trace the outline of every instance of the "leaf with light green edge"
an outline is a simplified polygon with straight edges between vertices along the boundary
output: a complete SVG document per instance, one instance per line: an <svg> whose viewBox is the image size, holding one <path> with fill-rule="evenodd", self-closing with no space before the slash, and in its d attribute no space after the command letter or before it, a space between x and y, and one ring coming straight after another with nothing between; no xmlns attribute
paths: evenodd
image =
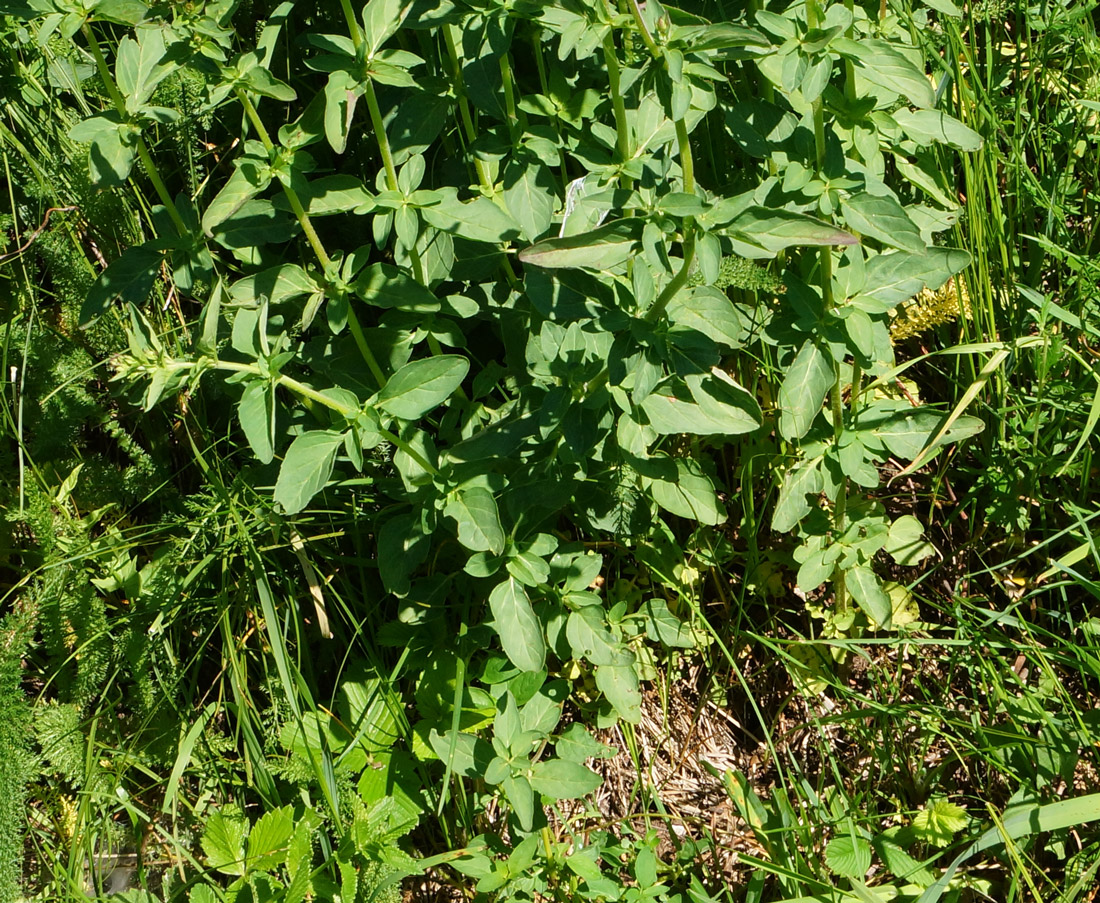
<svg viewBox="0 0 1100 903"><path fill-rule="evenodd" d="M892 625L893 604L876 574L868 567L858 565L845 571L845 585L849 592L875 625L882 629L890 629Z"/></svg>
<svg viewBox="0 0 1100 903"><path fill-rule="evenodd" d="M856 41L846 38L835 38L830 45L830 49L856 64L856 74L870 83L905 97L916 106L924 108L932 107L934 102L933 89L925 73L913 62L888 41L866 38Z"/></svg>
<svg viewBox="0 0 1100 903"><path fill-rule="evenodd" d="M249 833L247 841L247 870L272 870L283 863L294 831L294 822L292 808L288 805L264 813L255 823Z"/></svg>
<svg viewBox="0 0 1100 903"><path fill-rule="evenodd" d="M604 622L603 606L583 606L578 610L570 613L566 622L566 637L574 659L585 660L595 665L606 665L621 664L631 658L623 645L610 631Z"/></svg>
<svg viewBox="0 0 1100 903"><path fill-rule="evenodd" d="M126 250L101 273L89 290L80 311L80 327L84 327L106 312L111 302L117 298L125 302L140 305L145 303L154 286L164 258L162 253L149 245L138 245Z"/></svg>
<svg viewBox="0 0 1100 903"><path fill-rule="evenodd" d="M469 361L464 357L456 355L439 355L410 362L395 372L376 396L377 405L394 416L406 420L416 420L449 398L461 384L469 369Z"/></svg>
<svg viewBox="0 0 1100 903"><path fill-rule="evenodd" d="M668 306L667 315L670 322L675 326L693 329L733 349L739 349L750 332L725 292L710 286L701 286L689 291L679 293Z"/></svg>
<svg viewBox="0 0 1100 903"><path fill-rule="evenodd" d="M443 513L457 522L459 543L472 552L488 551L495 555L501 555L505 549L506 537L501 525L496 501L488 490L480 487L457 491L447 502Z"/></svg>
<svg viewBox="0 0 1100 903"><path fill-rule="evenodd" d="M526 586L534 587L543 585L550 579L550 565L542 558L528 551L518 553L506 560L506 567L508 572Z"/></svg>
<svg viewBox="0 0 1100 903"><path fill-rule="evenodd" d="M818 457L801 462L789 471L783 480L772 518L772 530L779 533L790 532L813 509L807 500L807 496L818 496L824 490L824 477L821 471L822 458Z"/></svg>
<svg viewBox="0 0 1100 903"><path fill-rule="evenodd" d="M934 799L913 816L912 829L920 839L941 848L950 845L957 834L966 828L969 823L969 818L965 809L945 799Z"/></svg>
<svg viewBox="0 0 1100 903"><path fill-rule="evenodd" d="M871 846L865 838L846 834L833 838L828 844L825 851L826 864L833 873L845 877L856 879L862 879L870 868L872 859Z"/></svg>
<svg viewBox="0 0 1100 903"><path fill-rule="evenodd" d="M738 435L756 430L762 423L762 412L756 399L723 370L715 368L708 374L690 374L683 379L693 398L707 418L720 425L722 434L727 436Z"/></svg>
<svg viewBox="0 0 1100 903"><path fill-rule="evenodd" d="M658 596L644 601L640 611L645 616L646 634L648 638L673 648L692 648L696 645L689 625L671 612L666 601Z"/></svg>
<svg viewBox="0 0 1100 903"><path fill-rule="evenodd" d="M247 157L237 161L234 171L226 183L209 204L203 214L201 226L205 234L210 237L216 227L229 219L243 207L245 203L254 198L270 184L271 174L266 164L255 158Z"/></svg>
<svg viewBox="0 0 1100 903"><path fill-rule="evenodd" d="M560 759L583 764L588 760L594 758L606 759L615 757L619 751L615 748L608 746L598 741L580 724L574 723L558 737L555 743L555 751Z"/></svg>
<svg viewBox="0 0 1100 903"><path fill-rule="evenodd" d="M500 786L512 808L521 828L525 831L530 831L533 826L535 807L535 797L533 788L527 778L521 775L509 775L501 782Z"/></svg>
<svg viewBox="0 0 1100 903"><path fill-rule="evenodd" d="M256 380L247 385L237 405L238 417L247 440L258 460L264 464L270 463L274 456L275 428L275 396L273 383L263 380Z"/></svg>
<svg viewBox="0 0 1100 903"><path fill-rule="evenodd" d="M878 835L871 840L871 844L891 875L906 884L912 884L925 889L935 881L932 872L895 842L888 837Z"/></svg>
<svg viewBox="0 0 1100 903"><path fill-rule="evenodd" d="M726 521L727 513L719 501L712 482L695 461L684 458L675 458L677 481L653 480L649 487L653 498L660 507L672 514L710 526Z"/></svg>
<svg viewBox="0 0 1100 903"><path fill-rule="evenodd" d="M970 253L960 249L933 247L922 253L898 251L876 255L868 260L865 268L866 280L862 291L851 299L851 303L871 314L885 313L913 297L926 287L937 289L951 277L966 268L971 262Z"/></svg>
<svg viewBox="0 0 1100 903"><path fill-rule="evenodd" d="M522 228L523 237L528 241L534 242L547 232L551 225L556 197L554 177L549 167L538 161L523 157L511 161L505 169L502 180L504 185L503 200L511 215Z"/></svg>
<svg viewBox="0 0 1100 903"><path fill-rule="evenodd" d="M354 733L357 743L375 753L391 748L401 736L395 712L401 712L401 702L386 683L376 678L357 680L344 680L340 687L341 694L347 703L348 727Z"/></svg>
<svg viewBox="0 0 1100 903"><path fill-rule="evenodd" d="M392 265L381 263L376 263L364 269L355 280L354 289L357 296L367 303L380 308L401 310L412 313L431 313L440 310L440 301L431 291Z"/></svg>
<svg viewBox="0 0 1100 903"><path fill-rule="evenodd" d="M207 818L201 842L209 867L226 875L239 876L244 874L244 848L249 826L247 820L242 816L232 817L216 811Z"/></svg>
<svg viewBox="0 0 1100 903"><path fill-rule="evenodd" d="M821 411L826 396L835 381L835 373L829 357L813 339L807 339L788 368L778 394L778 405L780 410L779 431L783 439L793 440L802 438L809 430L814 420Z"/></svg>
<svg viewBox="0 0 1100 903"><path fill-rule="evenodd" d="M422 206L418 210L426 222L436 228L469 240L496 244L518 238L521 231L519 224L505 210L487 198L481 196L465 202L458 199L454 189L441 189L434 193L441 196L438 202Z"/></svg>
<svg viewBox="0 0 1100 903"><path fill-rule="evenodd" d="M273 496L289 515L302 511L312 498L324 488L332 472L337 452L343 443L343 434L335 431L309 431L296 437L289 448L281 465Z"/></svg>
<svg viewBox="0 0 1100 903"><path fill-rule="evenodd" d="M297 95L294 89L285 83L274 77L268 69L260 65L256 65L249 69L242 79L243 86L254 93L286 103L296 100Z"/></svg>
<svg viewBox="0 0 1100 903"><path fill-rule="evenodd" d="M510 577L492 589L489 600L496 628L506 655L516 666L525 671L540 671L545 663L546 647L543 630L524 587L514 578Z"/></svg>
<svg viewBox="0 0 1100 903"><path fill-rule="evenodd" d="M738 215L720 231L745 240L760 247L773 254L790 247L851 245L859 242L855 236L830 224L804 214L778 209L752 207Z"/></svg>
<svg viewBox="0 0 1100 903"><path fill-rule="evenodd" d="M846 225L855 232L874 239L890 247L915 253L923 253L926 247L918 226L910 219L905 210L895 198L887 195L873 195L867 192L861 192L841 201L841 209Z"/></svg>
<svg viewBox="0 0 1100 903"><path fill-rule="evenodd" d="M89 174L93 185L98 188L118 187L124 184L129 177L135 161L140 130L136 126L123 122L115 124L98 132L89 147Z"/></svg>
<svg viewBox="0 0 1100 903"><path fill-rule="evenodd" d="M644 225L642 218L632 218L608 223L591 231L559 238L545 239L518 252L521 263L546 269L565 268L583 268L602 271L610 270L635 256L639 249Z"/></svg>
<svg viewBox="0 0 1100 903"><path fill-rule="evenodd" d="M715 393L706 409L691 400L691 395L682 387L667 385L646 396L640 404L649 421L649 426L659 434L665 435L686 434L716 436L728 436L750 431L760 425L752 419L752 412L740 406L741 398L735 394L733 400L738 403L730 405L724 404L722 398Z"/></svg>
<svg viewBox="0 0 1100 903"><path fill-rule="evenodd" d="M670 45L692 53L702 53L706 51L719 51L748 46L766 47L769 43L768 39L755 29L722 22L693 28L689 27L678 28Z"/></svg>
<svg viewBox="0 0 1100 903"><path fill-rule="evenodd" d="M358 98L362 90L360 86L346 69L337 69L329 74L324 91L324 128L326 140L337 155L344 153Z"/></svg>
<svg viewBox="0 0 1100 903"><path fill-rule="evenodd" d="M1030 835L1074 827L1100 820L1100 794L1090 794L1044 805L1025 803L1007 809L999 821L970 844L951 862L936 881L921 894L916 903L937 903L941 898L963 863L981 852Z"/></svg>
<svg viewBox="0 0 1100 903"><path fill-rule="evenodd" d="M852 345L860 355L870 360L874 360L875 347L874 334L874 325L866 312L858 308L848 308L849 315L843 319L844 326Z"/></svg>
<svg viewBox="0 0 1100 903"><path fill-rule="evenodd" d="M631 665L600 665L595 668L595 679L597 687L621 718L629 723L638 724L641 720L641 695L638 678L632 663Z"/></svg>
<svg viewBox="0 0 1100 903"><path fill-rule="evenodd" d="M533 765L530 777L531 785L536 792L555 800L576 799L594 791L603 783L603 778L583 765L560 758L539 761Z"/></svg>
<svg viewBox="0 0 1100 903"><path fill-rule="evenodd" d="M911 515L904 515L894 520L890 527L889 536L884 549L899 566L913 566L935 553L932 545L923 539L924 528L918 519Z"/></svg>
<svg viewBox="0 0 1100 903"><path fill-rule="evenodd" d="M983 141L980 135L952 116L939 110L911 110L902 108L889 114L912 140L920 144L941 143L965 152L974 152L981 148Z"/></svg>
<svg viewBox="0 0 1100 903"><path fill-rule="evenodd" d="M956 5L948 0L923 0L924 4L932 9L945 15L955 17L960 17L964 14Z"/></svg>

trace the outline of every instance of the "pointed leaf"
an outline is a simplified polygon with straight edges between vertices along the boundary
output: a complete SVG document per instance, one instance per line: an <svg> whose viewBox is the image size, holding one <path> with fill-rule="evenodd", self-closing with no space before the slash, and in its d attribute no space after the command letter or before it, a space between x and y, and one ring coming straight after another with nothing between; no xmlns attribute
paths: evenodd
<svg viewBox="0 0 1100 903"><path fill-rule="evenodd" d="M558 268L584 268L596 270L608 270L625 262L636 254L640 244L644 223L639 217L610 223L588 232L561 238L546 239L520 251L519 258L522 263L547 269Z"/></svg>
<svg viewBox="0 0 1100 903"><path fill-rule="evenodd" d="M533 766L530 778L531 785L536 792L555 800L576 799L594 791L602 784L603 778L581 764L558 758L538 762Z"/></svg>
<svg viewBox="0 0 1100 903"><path fill-rule="evenodd" d="M828 356L811 338L804 343L788 369L780 388L778 402L780 411L779 430L781 437L790 440L802 438L809 430L814 420L821 411L824 400L835 379L834 369Z"/></svg>
<svg viewBox="0 0 1100 903"><path fill-rule="evenodd" d="M480 487L475 487L467 490L460 490L447 503L444 509L444 513L455 520L458 526L458 539L463 546L474 552L488 551L495 555L503 554L506 537L500 522L496 501L488 490Z"/></svg>
<svg viewBox="0 0 1100 903"><path fill-rule="evenodd" d="M874 624L883 629L891 629L892 623L893 605L876 574L866 566L857 566L845 571L845 585L850 593Z"/></svg>
<svg viewBox="0 0 1100 903"><path fill-rule="evenodd" d="M545 663L546 647L542 628L523 586L513 578L509 578L497 585L490 594L489 601L498 634L506 655L516 666L525 671L540 671Z"/></svg>
<svg viewBox="0 0 1100 903"><path fill-rule="evenodd" d="M410 362L393 374L377 396L378 405L390 414L405 420L415 420L445 401L460 385L469 370L469 360L459 355L439 355L433 357Z"/></svg>
<svg viewBox="0 0 1100 903"><path fill-rule="evenodd" d="M918 226L913 223L900 203L894 197L873 195L867 192L860 192L841 202L841 208L847 226L857 233L877 240L890 247L922 254L926 247Z"/></svg>
<svg viewBox="0 0 1100 903"><path fill-rule="evenodd" d="M335 431L311 431L297 436L284 457L274 491L274 500L282 505L287 513L293 514L303 510L309 502L325 485L330 477L338 450L343 443L343 434Z"/></svg>

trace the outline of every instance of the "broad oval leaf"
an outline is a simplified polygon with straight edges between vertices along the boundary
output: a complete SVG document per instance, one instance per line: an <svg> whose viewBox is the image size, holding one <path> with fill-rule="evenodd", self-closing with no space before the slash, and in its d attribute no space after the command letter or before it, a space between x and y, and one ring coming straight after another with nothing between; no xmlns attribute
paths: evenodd
<svg viewBox="0 0 1100 903"><path fill-rule="evenodd" d="M492 494L485 488L475 487L467 490L460 490L447 503L443 512L456 521L458 528L458 539L463 546L473 552L489 551L494 555L503 554L506 538L500 520L496 502Z"/></svg>
<svg viewBox="0 0 1100 903"><path fill-rule="evenodd" d="M925 288L939 288L951 277L969 265L972 256L966 251L952 248L932 247L921 253L902 251L877 255L868 260L865 269L866 281L861 292L852 299L853 304L872 314L887 312L912 297Z"/></svg>
<svg viewBox="0 0 1100 903"><path fill-rule="evenodd" d="M535 791L554 800L573 799L581 797L597 789L603 783L603 778L583 765L560 758L537 762L532 768L530 782Z"/></svg>
<svg viewBox="0 0 1100 903"><path fill-rule="evenodd" d="M516 666L525 671L540 671L545 663L546 647L542 628L524 588L516 579L510 577L495 587L490 594L489 601L496 628L506 655Z"/></svg>
<svg viewBox="0 0 1100 903"><path fill-rule="evenodd" d="M813 421L821 411L824 400L835 379L834 369L827 355L812 339L808 339L803 345L788 369L778 394L778 402L780 410L779 431L782 437L789 440L802 438L808 431Z"/></svg>
<svg viewBox="0 0 1100 903"><path fill-rule="evenodd" d="M375 397L380 408L396 417L406 420L415 420L445 401L459 386L469 370L469 360L457 355L441 355L410 362L395 372Z"/></svg>
<svg viewBox="0 0 1100 903"><path fill-rule="evenodd" d="M343 434L335 431L310 431L295 438L284 457L274 491L274 499L283 506L287 513L293 514L303 510L312 498L325 486L332 472L337 452L343 443Z"/></svg>
<svg viewBox="0 0 1100 903"><path fill-rule="evenodd" d="M876 574L869 567L857 566L845 571L845 587L875 625L883 629L890 629L892 625L893 605Z"/></svg>
<svg viewBox="0 0 1100 903"><path fill-rule="evenodd" d="M926 246L919 229L896 199L887 195L873 195L867 192L860 192L841 202L841 207L846 224L856 232L881 242L887 246L916 253L923 253Z"/></svg>

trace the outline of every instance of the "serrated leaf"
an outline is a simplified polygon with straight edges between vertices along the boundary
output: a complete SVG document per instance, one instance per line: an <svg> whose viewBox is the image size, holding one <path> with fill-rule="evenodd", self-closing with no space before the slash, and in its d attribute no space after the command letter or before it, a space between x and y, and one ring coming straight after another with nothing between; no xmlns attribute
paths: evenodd
<svg viewBox="0 0 1100 903"><path fill-rule="evenodd" d="M956 834L965 829L970 822L965 809L944 799L932 800L913 817L912 828L920 838L938 847L948 846L953 840Z"/></svg>
<svg viewBox="0 0 1100 903"><path fill-rule="evenodd" d="M286 513L293 514L303 510L309 502L326 484L331 474L337 453L343 442L343 434L335 431L312 431L301 434L295 438L284 457L274 491L274 500L283 506Z"/></svg>
<svg viewBox="0 0 1100 903"><path fill-rule="evenodd" d="M458 491L447 503L443 513L456 521L458 528L458 539L463 546L474 552L488 551L495 555L503 554L506 537L500 522L496 501L488 490L480 487L475 487L470 489Z"/></svg>
<svg viewBox="0 0 1100 903"><path fill-rule="evenodd" d="M488 597L496 628L506 655L516 666L525 671L540 671L545 663L546 647L542 626L535 614L525 588L516 580L510 577L493 589Z"/></svg>
<svg viewBox="0 0 1100 903"><path fill-rule="evenodd" d="M459 355L438 355L433 357L410 362L395 372L377 395L377 404L385 411L404 420L416 420L449 398L461 384L469 369L469 360Z"/></svg>
<svg viewBox="0 0 1100 903"><path fill-rule="evenodd" d="M780 411L779 430L781 437L791 440L802 438L809 430L813 421L821 411L824 400L836 377L830 358L811 338L804 343L789 367L779 390L778 403Z"/></svg>
<svg viewBox="0 0 1100 903"><path fill-rule="evenodd" d="M284 861L294 830L293 809L288 805L264 813L256 822L249 833L247 841L247 869L271 870L279 866Z"/></svg>
<svg viewBox="0 0 1100 903"><path fill-rule="evenodd" d="M554 800L576 799L594 791L603 783L603 778L581 764L563 759L557 758L535 763L531 770L530 783L535 791Z"/></svg>
<svg viewBox="0 0 1100 903"><path fill-rule="evenodd" d="M220 812L215 812L207 818L201 842L209 867L228 875L237 876L244 874L244 855L245 839L248 833L248 822L242 817L229 817Z"/></svg>
<svg viewBox="0 0 1100 903"><path fill-rule="evenodd" d="M849 835L842 835L832 839L827 845L825 853L826 864L835 874L855 879L863 879L871 865L871 847L867 840L858 836L854 838Z"/></svg>

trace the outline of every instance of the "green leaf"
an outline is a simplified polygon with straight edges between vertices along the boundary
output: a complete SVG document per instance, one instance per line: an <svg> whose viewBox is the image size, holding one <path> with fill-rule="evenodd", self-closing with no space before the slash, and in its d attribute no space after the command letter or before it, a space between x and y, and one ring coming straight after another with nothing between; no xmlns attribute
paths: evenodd
<svg viewBox="0 0 1100 903"><path fill-rule="evenodd" d="M641 722L641 697L638 678L633 665L601 665L596 667L595 679L597 687L619 715L627 722L636 724Z"/></svg>
<svg viewBox="0 0 1100 903"><path fill-rule="evenodd" d="M689 625L673 614L669 609L666 601L659 597L653 597L643 603L641 613L645 616L646 634L649 638L674 648L694 648L695 644Z"/></svg>
<svg viewBox="0 0 1100 903"><path fill-rule="evenodd" d="M845 585L849 592L875 625L883 629L890 629L892 622L893 605L877 576L870 568L863 566L856 566L845 571Z"/></svg>
<svg viewBox="0 0 1100 903"><path fill-rule="evenodd" d="M941 143L965 152L979 151L983 143L980 135L955 118L939 110L916 110L900 109L889 114L913 141L924 146L934 142Z"/></svg>
<svg viewBox="0 0 1100 903"><path fill-rule="evenodd" d="M706 374L689 374L684 380L692 396L705 416L720 426L723 435L731 436L751 432L762 424L762 412L755 398L723 370L716 368Z"/></svg>
<svg viewBox="0 0 1100 903"><path fill-rule="evenodd" d="M869 431L873 439L877 439L893 455L907 461L913 460L925 447L928 442L939 430L947 415L928 407L905 409L879 421L865 421L861 423L862 430ZM983 431L985 423L977 417L966 415L957 418L934 448L971 437Z"/></svg>
<svg viewBox="0 0 1100 903"><path fill-rule="evenodd" d="M535 798L533 789L527 778L521 775L509 775L501 782L500 786L512 807L517 820L524 831L530 831L533 826L535 807Z"/></svg>
<svg viewBox="0 0 1100 903"><path fill-rule="evenodd" d="M613 758L617 753L617 749L605 745L594 739L588 731L579 723L574 723L558 737L555 746L555 750L559 758L569 761L582 764L591 758Z"/></svg>
<svg viewBox="0 0 1100 903"><path fill-rule="evenodd" d="M629 661L629 654L606 626L602 607L585 605L569 614L566 624L566 635L573 657L578 660L585 660L595 665L608 664L621 664L625 660Z"/></svg>
<svg viewBox="0 0 1100 903"><path fill-rule="evenodd" d="M157 84L174 71L176 67L162 64L166 54L163 26L143 26L136 30L137 40L127 36L120 41L117 47L115 69L118 88L126 99L127 109L133 114L148 100Z"/></svg>
<svg viewBox="0 0 1100 903"><path fill-rule="evenodd" d="M361 89L359 85L346 69L338 69L330 73L324 91L325 104L324 111L324 129L326 138L335 153L340 154L344 153L356 105Z"/></svg>
<svg viewBox="0 0 1100 903"><path fill-rule="evenodd" d="M433 357L410 362L395 372L376 396L379 407L396 417L406 420L415 420L442 403L458 388L469 370L469 360L457 355L439 355Z"/></svg>
<svg viewBox="0 0 1100 903"><path fill-rule="evenodd" d="M494 555L503 554L506 538L500 522L496 501L493 496L487 489L475 487L470 489L458 491L447 503L444 509L444 514L455 520L458 526L458 539L463 546L473 552L489 551Z"/></svg>
<svg viewBox="0 0 1100 903"><path fill-rule="evenodd" d="M102 272L89 290L80 313L80 324L82 328L106 312L111 302L117 298L127 303L138 305L144 304L153 288L164 258L161 252L147 245L139 245L128 249Z"/></svg>
<svg viewBox="0 0 1100 903"><path fill-rule="evenodd" d="M214 228L227 220L243 207L246 202L253 198L266 188L271 179L270 171L257 160L249 157L239 160L233 173L223 187L206 208L202 218L202 229L207 236L212 236Z"/></svg>
<svg viewBox="0 0 1100 903"><path fill-rule="evenodd" d="M433 728L428 737L430 747L443 762L449 764L453 773L466 777L475 778L482 777L494 757L493 747L487 742L469 733L449 731L441 735Z"/></svg>
<svg viewBox="0 0 1100 903"><path fill-rule="evenodd" d="M847 226L856 232L877 240L890 247L921 254L925 251L926 246L917 225L913 223L900 203L894 197L873 195L865 191L841 201L841 208Z"/></svg>
<svg viewBox="0 0 1100 903"><path fill-rule="evenodd" d="M931 544L923 540L924 527L917 518L911 515L903 515L895 520L890 526L888 540L883 548L899 566L913 566L935 553Z"/></svg>
<svg viewBox="0 0 1100 903"><path fill-rule="evenodd" d="M603 271L611 269L627 261L637 253L645 223L639 218L630 218L609 223L589 232L558 238L545 239L519 252L519 259L524 264L548 269L561 268L584 268Z"/></svg>
<svg viewBox="0 0 1100 903"><path fill-rule="evenodd" d="M842 835L834 838L828 844L825 851L826 863L830 870L838 875L855 879L862 879L870 868L872 857L870 845L867 840L859 836Z"/></svg>
<svg viewBox="0 0 1100 903"><path fill-rule="evenodd" d="M862 291L852 299L852 303L871 314L884 313L913 297L926 287L936 289L970 264L971 256L965 250L937 247L932 247L921 253L899 251L877 255L868 260L865 268L866 280Z"/></svg>
<svg viewBox="0 0 1100 903"><path fill-rule="evenodd" d="M235 302L247 305L255 304L265 299L273 306L317 291L323 287L300 266L295 264L283 264L239 280L230 287L229 292Z"/></svg>
<svg viewBox="0 0 1100 903"><path fill-rule="evenodd" d="M711 286L700 286L688 292L680 292L669 305L667 315L672 325L693 329L733 349L739 349L750 332L725 292Z"/></svg>
<svg viewBox="0 0 1100 903"><path fill-rule="evenodd" d="M516 666L525 671L540 671L545 663L546 647L542 628L523 586L513 578L509 578L492 589L489 600L497 632L500 637L505 654Z"/></svg>
<svg viewBox="0 0 1100 903"><path fill-rule="evenodd" d="M830 358L813 339L807 339L788 368L778 394L778 405L780 410L779 431L782 437L789 440L800 439L808 432L814 420L821 411L826 395L835 382L835 374Z"/></svg>
<svg viewBox="0 0 1100 903"><path fill-rule="evenodd" d="M367 50L368 59L380 50L385 41L399 29L413 4L408 0L370 0L363 9L362 15L364 26L363 35Z"/></svg>
<svg viewBox="0 0 1100 903"><path fill-rule="evenodd" d="M727 516L711 481L693 459L675 458L677 477L675 482L654 479L649 485L654 499L661 508L675 515L707 525L716 525L725 521Z"/></svg>
<svg viewBox="0 0 1100 903"><path fill-rule="evenodd" d="M247 385L237 406L238 416L247 441L258 459L264 464L270 463L274 456L275 428L275 396L273 384L267 381L256 380Z"/></svg>
<svg viewBox="0 0 1100 903"><path fill-rule="evenodd" d="M554 800L576 799L594 791L603 783L603 778L581 764L563 759L557 758L535 763L531 770L530 783L535 791Z"/></svg>
<svg viewBox="0 0 1100 903"><path fill-rule="evenodd" d="M248 832L248 821L242 817L231 817L216 811L207 818L201 844L210 867L227 875L238 876L244 874L244 853L245 839Z"/></svg>
<svg viewBox="0 0 1100 903"><path fill-rule="evenodd" d="M294 830L294 824L292 807L288 805L264 813L256 822L249 833L247 843L247 870L257 869L266 871L274 869L284 861Z"/></svg>
<svg viewBox="0 0 1100 903"><path fill-rule="evenodd" d="M784 210L759 207L751 207L734 218L722 231L761 247L773 255L789 247L804 246L828 246L857 244L858 238L832 225L804 214Z"/></svg>
<svg viewBox="0 0 1100 903"><path fill-rule="evenodd" d="M806 460L795 466L784 478L772 517L772 530L783 534L790 531L812 510L806 496L818 496L824 490L824 477L821 471L821 458Z"/></svg>
<svg viewBox="0 0 1100 903"><path fill-rule="evenodd" d="M274 500L282 505L287 513L292 514L302 511L312 498L325 486L332 472L338 450L343 443L343 434L335 431L312 431L301 434L295 438L284 457L274 491Z"/></svg>
<svg viewBox="0 0 1100 903"><path fill-rule="evenodd" d="M491 243L498 243L518 238L521 232L519 224L499 206L487 198L480 197L464 202L459 200L454 190L441 189L438 193L443 197L438 203L422 206L419 210L425 221L436 228L469 240Z"/></svg>
<svg viewBox="0 0 1100 903"><path fill-rule="evenodd" d="M141 132L137 127L127 122L111 122L105 117L96 117L96 119L107 123L106 127L98 128L90 142L89 151L89 172L93 186L104 188L121 186L128 179L136 157L137 140ZM80 141L87 132L79 129L85 123L81 123L69 133L73 140Z"/></svg>
<svg viewBox="0 0 1100 903"><path fill-rule="evenodd" d="M835 38L831 44L831 49L857 64L856 71L859 77L871 83L903 96L916 106L926 108L933 106L934 96L932 87L925 73L906 56L887 41L874 39L863 39L857 42L846 38Z"/></svg>
<svg viewBox="0 0 1100 903"><path fill-rule="evenodd" d="M529 162L524 159L515 159L506 167L503 177L503 200L514 220L521 225L523 237L532 242L544 235L551 225L556 198L554 176L549 167L540 162Z"/></svg>
<svg viewBox="0 0 1100 903"><path fill-rule="evenodd" d="M948 846L954 839L955 835L967 827L969 820L965 809L944 799L938 799L932 801L913 817L912 828L921 839L938 847Z"/></svg>
<svg viewBox="0 0 1100 903"><path fill-rule="evenodd" d="M440 308L440 301L431 291L395 267L380 262L368 267L359 275L354 284L356 294L367 303L382 308L391 308L419 314L437 312Z"/></svg>

